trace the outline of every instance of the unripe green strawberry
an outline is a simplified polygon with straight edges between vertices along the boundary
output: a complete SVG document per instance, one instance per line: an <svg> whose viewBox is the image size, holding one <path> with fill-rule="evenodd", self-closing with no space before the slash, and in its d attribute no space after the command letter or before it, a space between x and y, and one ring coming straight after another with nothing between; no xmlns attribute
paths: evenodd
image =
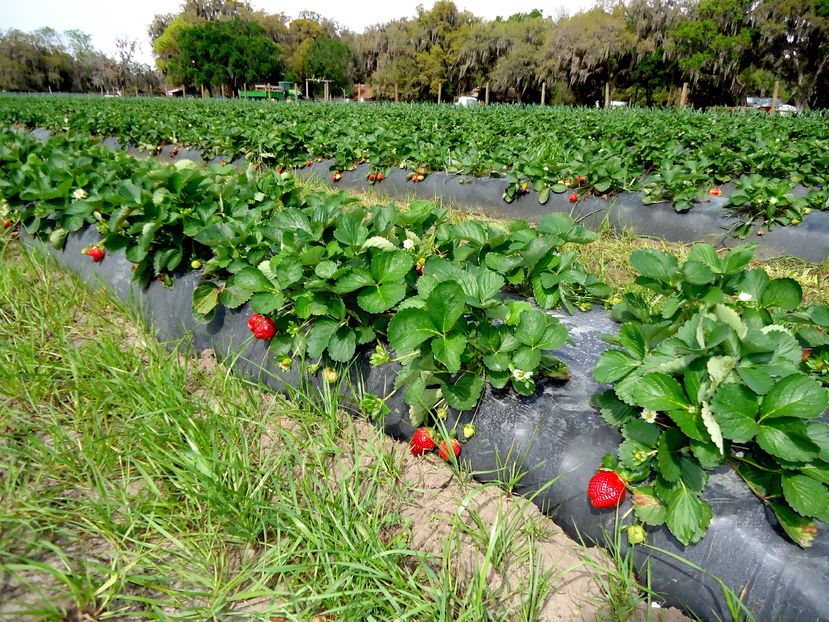
<svg viewBox="0 0 829 622"><path fill-rule="evenodd" d="M627 530L627 534L628 542L632 545L636 544L640 544L646 541L647 535L644 528L641 525L635 524L629 526Z"/></svg>
<svg viewBox="0 0 829 622"><path fill-rule="evenodd" d="M200 260L195 259L191 261L191 268L193 269L197 269L201 268L202 264Z"/></svg>
<svg viewBox="0 0 829 622"><path fill-rule="evenodd" d="M330 367L325 367L322 372L322 376L325 382L329 384L333 384L339 379L339 375L337 371Z"/></svg>

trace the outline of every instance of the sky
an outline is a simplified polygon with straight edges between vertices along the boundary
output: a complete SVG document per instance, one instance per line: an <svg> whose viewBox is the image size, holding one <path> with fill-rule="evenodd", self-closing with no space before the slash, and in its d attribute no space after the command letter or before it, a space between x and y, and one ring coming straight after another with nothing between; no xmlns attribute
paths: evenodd
<svg viewBox="0 0 829 622"><path fill-rule="evenodd" d="M116 39L124 37L138 41L140 48L136 60L149 64L153 62L147 29L155 14L178 12L183 1L177 0L0 0L0 29L16 28L27 32L47 26L59 31L78 29L91 35L94 47L109 55L114 55ZM271 13L283 12L293 18L301 10L315 11L342 24L352 31L361 32L368 26L407 16L416 16L416 7L421 4L428 9L434 4L433 0L398 0L394 2L380 2L376 0L304 0L300 3L269 0L251 0L252 7ZM547 16L556 17L565 12L571 13L593 5L596 0L507 0L454 0L459 9L468 10L480 17L488 19L540 8Z"/></svg>

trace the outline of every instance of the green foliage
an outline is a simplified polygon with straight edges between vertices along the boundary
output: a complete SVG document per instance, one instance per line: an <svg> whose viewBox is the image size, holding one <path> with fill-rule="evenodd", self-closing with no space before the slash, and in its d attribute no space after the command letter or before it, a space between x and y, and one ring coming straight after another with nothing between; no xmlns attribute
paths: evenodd
<svg viewBox="0 0 829 622"><path fill-rule="evenodd" d="M342 89L350 85L347 74L348 65L351 57L351 50L347 44L328 37L313 40L306 60L304 74L313 77L333 80L330 88ZM332 95L336 92L331 90Z"/></svg>
<svg viewBox="0 0 829 622"><path fill-rule="evenodd" d="M629 480L635 482L634 507L639 519L649 524L665 524L686 545L701 539L712 517L709 505L700 497L707 480L706 472L728 462L761 500L768 504L790 537L803 547L810 546L815 533L815 520L826 521L829 504L828 425L818 419L829 407L829 393L807 362L815 332L822 336L827 318L825 307L801 307L801 287L790 278L771 279L763 269L745 269L757 245L745 245L719 255L711 245L701 244L692 247L688 260L681 264L674 256L654 250L635 251L631 257L638 284L661 294L654 305L630 293L612 311L623 322L619 334L605 339L617 348L603 352L594 373L597 382L613 382L615 387L593 398L605 421L620 427L625 439L618 451L619 460Z"/></svg>
<svg viewBox="0 0 829 622"><path fill-rule="evenodd" d="M280 364L299 356L315 365L350 362L359 348L385 339L404 368L395 381L404 392L414 423L445 409L469 410L477 404L487 381L495 388L509 387L524 395L534 394L537 378L568 379L567 369L549 353L567 342L567 330L557 319L505 294L505 288L533 295L543 308L584 306L611 293L609 289L586 272L564 245L590 242L595 236L563 214L551 215L535 228L520 220L505 226L471 220L453 224L431 202L415 202L403 213L390 204L367 209L346 194L300 196L289 174L257 173L252 166L244 174L216 165L203 169L186 160L169 167L151 160L137 161L94 144L90 139L57 137L42 143L28 135L7 130L2 134L3 172L0 194L29 233L61 247L67 233L95 223L102 236L101 245L109 251L122 251L134 265L134 278L145 285L155 278L170 283L171 275L197 259L205 273L193 296L193 313L199 319L210 319L219 305L236 309L248 303L253 311L274 318L278 331L269 348ZM372 361L383 365L393 359L378 352Z"/></svg>
<svg viewBox="0 0 829 622"><path fill-rule="evenodd" d="M641 189L646 203L671 202L680 212L692 209L708 190L727 181L742 178L735 201L745 202L734 212L748 224L796 224L806 210L829 208L829 157L824 146L829 137L825 119L820 113L786 117L737 113L681 113L652 110L595 110L545 107L526 109L490 106L475 109L429 106L274 106L267 102L149 101L0 97L0 120L53 129L86 131L154 149L171 142L203 149L207 158L222 153L229 159L242 155L283 167L331 157L338 171L366 161L376 172L398 167L422 173L442 169L454 174L483 176L506 175L508 183L504 197L508 202L533 188L542 204L556 195L575 193L579 199ZM775 196L786 209L766 215L768 203L760 210L753 209L754 197ZM787 196L797 183L813 188L804 200ZM740 236L751 227L736 228Z"/></svg>
<svg viewBox="0 0 829 622"><path fill-rule="evenodd" d="M279 58L279 47L267 37L263 28L254 22L235 19L227 21L213 21L182 27L175 39L175 53L167 61L167 66L172 75L180 78L186 83L198 86L215 87L226 84L237 90L245 83L264 82L277 82L281 75L282 68Z"/></svg>

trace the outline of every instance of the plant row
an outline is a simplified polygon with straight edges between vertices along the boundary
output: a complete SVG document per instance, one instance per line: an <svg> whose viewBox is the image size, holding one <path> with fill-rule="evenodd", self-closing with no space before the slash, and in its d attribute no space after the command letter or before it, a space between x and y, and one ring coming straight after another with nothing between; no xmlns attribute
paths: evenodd
<svg viewBox="0 0 829 622"><path fill-rule="evenodd" d="M447 106L382 104L368 106L306 103L289 107L265 102L85 98L8 96L0 98L0 121L112 137L155 151L168 144L200 148L207 158L217 155L233 158L242 156L280 168L303 166L314 160L332 159L332 171L343 171L363 162L370 165L370 175L387 174L390 167L406 168L415 182L434 170L474 176L506 175L509 183L503 199L510 201L534 187L542 204L554 193L567 193L572 201L628 190L643 191L646 204L670 202L680 211L686 211L723 183L736 179L737 188L727 204L747 216L748 223L797 225L809 209L829 207L829 124L823 112L787 117L748 113L675 111L634 109L611 111L557 107L496 106L468 109ZM793 193L799 183L811 189L805 197Z"/></svg>
<svg viewBox="0 0 829 622"><path fill-rule="evenodd" d="M551 214L535 228L524 222L449 221L446 211L419 201L403 212L391 204L368 208L345 194L301 194L290 175L180 162L175 165L135 160L85 139L60 136L41 142L24 133L7 130L0 133L0 217L60 249L68 233L94 224L102 239L85 251L94 262L105 261L107 252L122 251L134 265L134 279L145 285L155 278L170 284L174 273L191 269L203 270L193 298L193 313L208 321L220 305L236 309L248 303L254 314L248 322L254 337L269 340L269 351L282 370L302 363L331 382L337 379L336 365L350 362L360 349L372 350L371 364L401 363L393 390L403 391L413 425L436 423L450 409L474 409L486 386L533 396L540 377L565 382L569 372L552 354L569 340L563 324L521 297L531 297L539 307L587 308L592 300L606 300L611 291L582 268L571 246L589 243L596 237L564 214ZM660 251L636 251L631 257L638 284L652 295L626 294L612 309L622 326L595 368L595 378L614 387L594 397L594 405L607 422L620 428L625 439L615 457L606 456L603 473L612 470L619 482L605 482L590 498L602 508L617 504L630 488L638 521L647 525L665 524L684 545L702 538L712 513L702 496L710 470L729 462L754 493L767 503L786 533L802 546L809 546L817 531L815 520L829 520L829 425L817 419L829 406L829 306L803 307L801 287L792 279L771 279L763 269L748 269L755 245L745 245L722 255L703 243L694 247L685 263ZM363 395L360 407L371 417L386 413L386 396Z"/></svg>

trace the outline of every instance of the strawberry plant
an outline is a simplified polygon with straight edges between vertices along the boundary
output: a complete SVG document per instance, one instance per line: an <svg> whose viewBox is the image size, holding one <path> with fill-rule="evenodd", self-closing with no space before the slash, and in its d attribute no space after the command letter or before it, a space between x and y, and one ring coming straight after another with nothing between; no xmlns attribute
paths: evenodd
<svg viewBox="0 0 829 622"><path fill-rule="evenodd" d="M736 190L729 198L727 206L737 208L746 217L735 229L734 234L739 237L745 237L757 223L770 230L779 225L798 225L802 220L807 204L805 199L796 197L791 193L795 185L791 181L784 179L768 179L756 174L751 174L736 181Z"/></svg>
<svg viewBox="0 0 829 622"><path fill-rule="evenodd" d="M801 316L817 314L825 324L825 310L799 310L802 294L798 284L789 278L771 279L763 269L745 269L757 245L743 245L721 256L708 244L694 245L687 261L680 263L674 256L654 250L635 251L630 259L638 274L637 283L659 294L654 304L629 293L613 312L623 323L617 336L605 338L616 348L603 352L593 373L599 382L614 384L613 388L593 397L605 421L620 428L625 439L617 451L623 477L632 484L635 514L646 525L666 524L679 541L687 545L701 539L712 517L710 505L699 496L706 486L709 470L729 463L753 493L767 505L784 531L801 546L809 547L816 532L815 520L829 520L829 425L819 419L829 406L829 393L804 365L803 350L796 336Z"/></svg>
<svg viewBox="0 0 829 622"><path fill-rule="evenodd" d="M809 208L827 209L829 170L827 123L819 111L790 117L738 113L653 110L596 110L555 107L517 108L494 106L472 110L428 105L324 106L281 106L233 101L106 100L90 98L0 97L0 118L8 125L19 122L29 127L40 126L61 132L88 132L102 136L116 135L120 140L156 151L167 144L203 149L206 159L222 154L227 161L243 155L253 162L304 167L314 160L331 159L335 170L344 171L366 161L373 172L401 166L421 175L442 170L463 175L508 177L504 198L509 202L532 186L543 204L553 194L578 190L578 195L606 196L622 190L648 190L648 202L671 201L680 212L689 209L706 189L753 173L768 181L785 179L811 188ZM785 215L777 224L794 223L798 216Z"/></svg>

